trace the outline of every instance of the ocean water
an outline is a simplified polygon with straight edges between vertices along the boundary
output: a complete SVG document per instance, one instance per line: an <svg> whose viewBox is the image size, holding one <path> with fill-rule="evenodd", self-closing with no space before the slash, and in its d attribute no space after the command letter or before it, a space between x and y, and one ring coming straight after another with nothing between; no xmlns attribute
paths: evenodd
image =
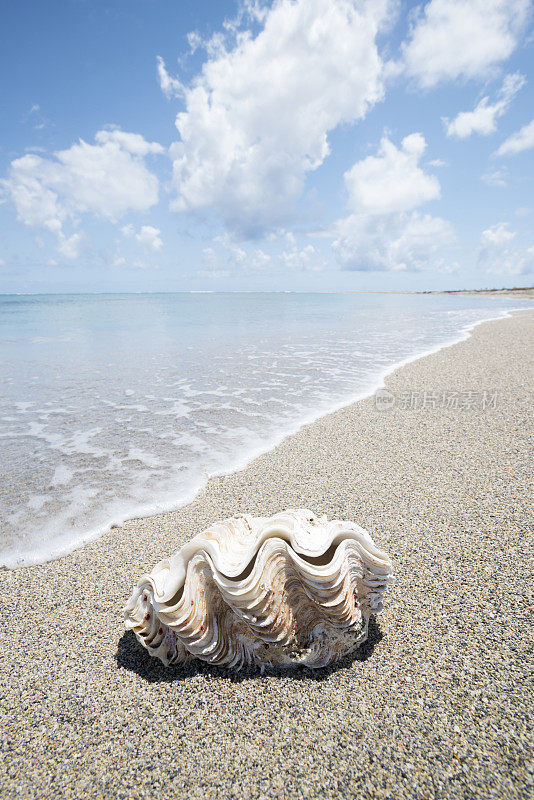
<svg viewBox="0 0 534 800"><path fill-rule="evenodd" d="M173 294L0 296L0 444L3 456L0 477L0 563L9 567L45 561L70 551L126 519L175 508L193 498L210 475L232 471L315 417L372 392L381 385L384 376L402 362L462 338L473 324L524 308L528 302L505 297L362 294L242 294L181 293Z"/></svg>

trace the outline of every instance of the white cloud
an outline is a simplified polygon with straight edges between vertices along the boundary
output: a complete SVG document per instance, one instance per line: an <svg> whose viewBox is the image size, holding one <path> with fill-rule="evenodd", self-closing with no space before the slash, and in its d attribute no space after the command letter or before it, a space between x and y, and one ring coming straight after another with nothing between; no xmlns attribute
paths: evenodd
<svg viewBox="0 0 534 800"><path fill-rule="evenodd" d="M307 245L300 249L294 245L291 249L283 251L280 256L280 260L283 265L290 269L311 271L316 272L324 269L326 265L317 250L313 245Z"/></svg>
<svg viewBox="0 0 534 800"><path fill-rule="evenodd" d="M500 247L508 243L515 238L516 234L508 229L508 223L500 223L483 231L481 237L481 246Z"/></svg>
<svg viewBox="0 0 534 800"><path fill-rule="evenodd" d="M184 94L184 88L182 84L179 80L168 73L164 61L161 56L157 56L157 70L161 91L169 98L175 96L180 96Z"/></svg>
<svg viewBox="0 0 534 800"><path fill-rule="evenodd" d="M196 31L192 31L187 34L187 38L190 49L191 54L193 54L203 45L203 41L201 35Z"/></svg>
<svg viewBox="0 0 534 800"><path fill-rule="evenodd" d="M418 15L403 50L404 70L423 88L429 88L447 80L483 78L510 56L516 47L529 12L530 0L431 0Z"/></svg>
<svg viewBox="0 0 534 800"><path fill-rule="evenodd" d="M425 138L419 133L414 133L402 139L401 148L397 148L386 136L381 141L378 156L370 156L356 163L344 176L346 186L349 193L349 207L358 212L368 214L384 214L407 211L427 201L440 197L440 184L436 177L425 173L420 167L418 163L426 147Z"/></svg>
<svg viewBox="0 0 534 800"><path fill-rule="evenodd" d="M236 244L229 235L228 232L220 236L214 238L214 243L221 244L224 249L230 262L234 266L241 267L245 265L248 255L244 249Z"/></svg>
<svg viewBox="0 0 534 800"><path fill-rule="evenodd" d="M493 186L503 187L507 185L508 173L506 169L498 169L484 174L481 179L488 185Z"/></svg>
<svg viewBox="0 0 534 800"><path fill-rule="evenodd" d="M353 215L338 222L335 229L336 237L333 243L333 249L337 259L343 268L364 271L416 271L443 266L443 257L436 260L435 256L444 248L453 243L455 239L454 231L450 222L427 214L423 215L415 212L369 217Z"/></svg>
<svg viewBox="0 0 534 800"><path fill-rule="evenodd" d="M163 245L163 241L160 236L161 232L159 229L149 225L141 226L140 232L135 237L137 241L151 250L156 251L160 250Z"/></svg>
<svg viewBox="0 0 534 800"><path fill-rule="evenodd" d="M158 202L158 178L145 166L144 159L148 154L158 154L164 152L160 144L147 142L141 135L113 129L100 131L95 135L96 145L81 140L65 150L59 151L48 157L28 154L11 162L7 179L0 181L0 186L16 207L18 219L27 225L45 228L58 236L58 244L63 253L73 253L80 239L64 238L63 226L67 220L76 220L80 214L88 212L115 222L127 212L146 210Z"/></svg>
<svg viewBox="0 0 534 800"><path fill-rule="evenodd" d="M5 195L11 199L17 209L18 219L27 225L43 227L55 233L59 232L67 215L67 211L61 203L57 193L50 188L51 176L47 179L47 172L50 163L39 156L32 154L27 154L21 158L11 161L9 177L0 182Z"/></svg>
<svg viewBox="0 0 534 800"><path fill-rule="evenodd" d="M450 275L458 273L460 270L460 264L457 262L447 262L443 261L438 267L438 271L444 274Z"/></svg>
<svg viewBox="0 0 534 800"><path fill-rule="evenodd" d="M425 138L419 133L413 133L402 140L401 147L397 148L386 136L382 139L377 156L370 156L356 163L345 175L345 183L349 194L348 205L355 213L336 222L331 232L334 240L332 246L337 259L344 269L414 271L432 267L439 268L443 266L443 259L435 257L455 239L453 228L448 221L427 214L423 215L412 209L440 196L440 185L436 177L425 173L419 163L426 147Z"/></svg>
<svg viewBox="0 0 534 800"><path fill-rule="evenodd" d="M98 131L95 136L96 142L101 145L113 144L117 144L124 150L135 156L145 156L149 154L163 154L165 150L162 145L156 142L147 142L142 135L123 131L117 128L110 128L112 129Z"/></svg>
<svg viewBox="0 0 534 800"><path fill-rule="evenodd" d="M245 248L236 243L228 233L215 237L211 246L203 249L203 261L207 270L212 271L227 268L231 271L255 272L264 270L271 267L283 267L296 270L319 271L327 265L316 248L310 244L301 248L297 246L295 236L289 231L279 230L268 238L272 242L282 239L286 247L279 253L267 252L260 248Z"/></svg>
<svg viewBox="0 0 534 800"><path fill-rule="evenodd" d="M229 47L221 37L193 83L185 89L185 110L177 115L176 124L181 140L173 146L174 182L177 195L172 207L179 212L212 207L232 229L246 235L254 235L284 222L302 191L306 173L320 166L329 153L327 133L343 122L353 122L364 117L368 109L384 97L383 66L375 41L376 34L387 18L389 0L371 0L361 3L350 0L278 0L263 16L263 27L257 36L241 31Z"/></svg>
<svg viewBox="0 0 534 800"><path fill-rule="evenodd" d="M271 263L271 256L259 247L251 250L246 250L235 243L235 241L226 233L221 236L215 237L213 241L214 247L208 247L203 250L203 260L207 267L212 271L219 268L222 263L225 267L229 267L233 270L238 269L250 271L258 271L267 268Z"/></svg>
<svg viewBox="0 0 534 800"><path fill-rule="evenodd" d="M488 135L496 131L497 127L496 120L506 113L512 100L525 83L525 77L518 73L505 76L503 84L498 94L498 99L491 105L488 96L482 98L476 106L473 111L461 112L452 120L443 117L447 135L459 138L467 138L473 133L478 133L482 135Z"/></svg>
<svg viewBox="0 0 534 800"><path fill-rule="evenodd" d="M534 245L526 248L514 247L512 243L516 236L516 232L509 230L508 223L498 223L482 232L478 260L479 267L489 273L518 275L534 271Z"/></svg>
<svg viewBox="0 0 534 800"><path fill-rule="evenodd" d="M42 116L41 109L39 104L32 104L28 112L23 116L22 121L25 122L31 122L34 130L41 130L48 126L49 122Z"/></svg>
<svg viewBox="0 0 534 800"><path fill-rule="evenodd" d="M269 13L271 0L238 0L236 15L232 18L225 18L222 24L223 32L219 31L207 37L203 37L197 30L187 33L187 39L191 54L194 54L197 50L202 49L211 57L219 57L227 50L227 40L237 41L251 34L248 30L242 31L243 25L247 22L263 24Z"/></svg>
<svg viewBox="0 0 534 800"><path fill-rule="evenodd" d="M271 265L271 256L260 248L256 248L251 253L247 254L246 262L245 262L247 269L255 271L260 271L265 269Z"/></svg>
<svg viewBox="0 0 534 800"><path fill-rule="evenodd" d="M528 149L534 147L534 120L521 128L520 130L513 134L503 142L496 152L497 156L513 155Z"/></svg>
<svg viewBox="0 0 534 800"><path fill-rule="evenodd" d="M82 238L82 234L76 233L73 234L69 237L65 237L61 232L59 236L58 247L59 253L69 260L76 259L79 255Z"/></svg>

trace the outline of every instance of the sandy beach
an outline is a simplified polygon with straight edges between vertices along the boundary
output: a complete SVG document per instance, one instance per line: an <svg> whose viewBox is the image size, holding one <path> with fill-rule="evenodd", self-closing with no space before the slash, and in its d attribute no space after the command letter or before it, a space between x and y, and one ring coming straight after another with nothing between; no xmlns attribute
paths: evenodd
<svg viewBox="0 0 534 800"><path fill-rule="evenodd" d="M193 503L179 511L130 522L59 561L13 571L1 570L1 731L0 796L7 798L335 798L530 798L533 778L529 769L534 721L531 683L532 609L532 371L534 311L478 326L467 340L401 368L388 378L381 410L373 397L317 420L238 473L213 479ZM370 640L351 658L327 670L235 675L200 664L171 670L153 661L123 627L121 609L138 577L212 521L240 512L266 516L286 507L308 507L316 513L358 521L392 557L396 576L386 607L372 627Z"/></svg>

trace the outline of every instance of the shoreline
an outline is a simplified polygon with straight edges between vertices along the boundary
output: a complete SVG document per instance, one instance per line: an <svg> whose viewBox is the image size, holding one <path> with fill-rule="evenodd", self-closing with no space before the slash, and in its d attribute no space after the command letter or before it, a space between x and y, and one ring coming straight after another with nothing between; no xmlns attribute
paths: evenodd
<svg viewBox="0 0 534 800"><path fill-rule="evenodd" d="M417 293L424 294L435 294L458 295L478 295L501 296L529 297L534 297L534 287L530 286L528 287L522 287L491 289L464 289L446 290L434 291L430 290Z"/></svg>
<svg viewBox="0 0 534 800"><path fill-rule="evenodd" d="M159 294L261 294L267 293L288 294L321 294L325 293L388 294L442 294L499 295L506 294L512 296L524 297L526 292L528 297L534 296L534 286L508 287L475 289L408 290L359 289L329 290L316 290L309 292L300 292L293 290L274 290L266 292L258 290L232 291L198 289L178 290L171 292L153 292L149 291L143 292L63 292L0 292L0 296L7 297L14 297L37 296L41 297L52 296L118 295Z"/></svg>
<svg viewBox="0 0 534 800"><path fill-rule="evenodd" d="M162 501L152 506L138 508L113 518L98 528L89 531L75 544L58 545L46 553L42 548L22 559L10 555L9 550L2 558L0 569L16 570L58 560L98 540L112 531L121 528L129 522L175 512L191 504L204 491L211 480L240 472L256 459L273 451L286 439L298 434L303 428L329 415L372 397L383 388L388 377L408 365L444 350L468 339L479 325L508 318L531 310L526 307L503 311L497 316L488 317L463 327L456 336L428 349L400 360L378 374L371 384L356 394L333 403L329 406L316 412L311 412L300 420L293 426L279 432L264 445L254 448L219 471L208 474L195 488L191 489L179 499L167 502Z"/></svg>
<svg viewBox="0 0 534 800"><path fill-rule="evenodd" d="M133 520L58 560L15 570L0 570L1 616L0 723L3 744L0 795L25 800L44 798L144 797L247 800L355 797L375 800L526 800L530 795L529 768L534 722L528 677L532 626L530 576L534 553L531 531L532 419L532 350L534 343L534 311L480 324L464 340L404 366L386 377L386 389L397 401L381 412L371 396L318 419L235 473L212 478L193 502L174 512ZM307 507L330 518L353 519L392 557L396 579L386 594L387 606L374 622L368 642L351 657L326 670L235 674L196 663L170 670L151 658L123 627L121 608L137 578L213 521L244 512L263 517L287 507ZM495 404L404 406L400 398L416 394L482 396L483 391L495 392Z"/></svg>

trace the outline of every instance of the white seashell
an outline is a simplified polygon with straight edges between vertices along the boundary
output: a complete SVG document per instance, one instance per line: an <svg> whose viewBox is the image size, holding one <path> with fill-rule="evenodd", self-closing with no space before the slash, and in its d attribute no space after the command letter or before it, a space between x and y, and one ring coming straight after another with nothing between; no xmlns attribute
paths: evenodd
<svg viewBox="0 0 534 800"><path fill-rule="evenodd" d="M141 577L124 609L125 623L145 648L165 664L181 664L195 657L214 664L238 668L248 664L265 665L322 667L353 651L367 638L370 615L381 610L383 595L392 576L391 563L386 553L378 549L367 532L353 522L316 518L308 509L283 511L268 519L240 515L215 524L196 536L172 557L158 563L151 573Z"/></svg>

